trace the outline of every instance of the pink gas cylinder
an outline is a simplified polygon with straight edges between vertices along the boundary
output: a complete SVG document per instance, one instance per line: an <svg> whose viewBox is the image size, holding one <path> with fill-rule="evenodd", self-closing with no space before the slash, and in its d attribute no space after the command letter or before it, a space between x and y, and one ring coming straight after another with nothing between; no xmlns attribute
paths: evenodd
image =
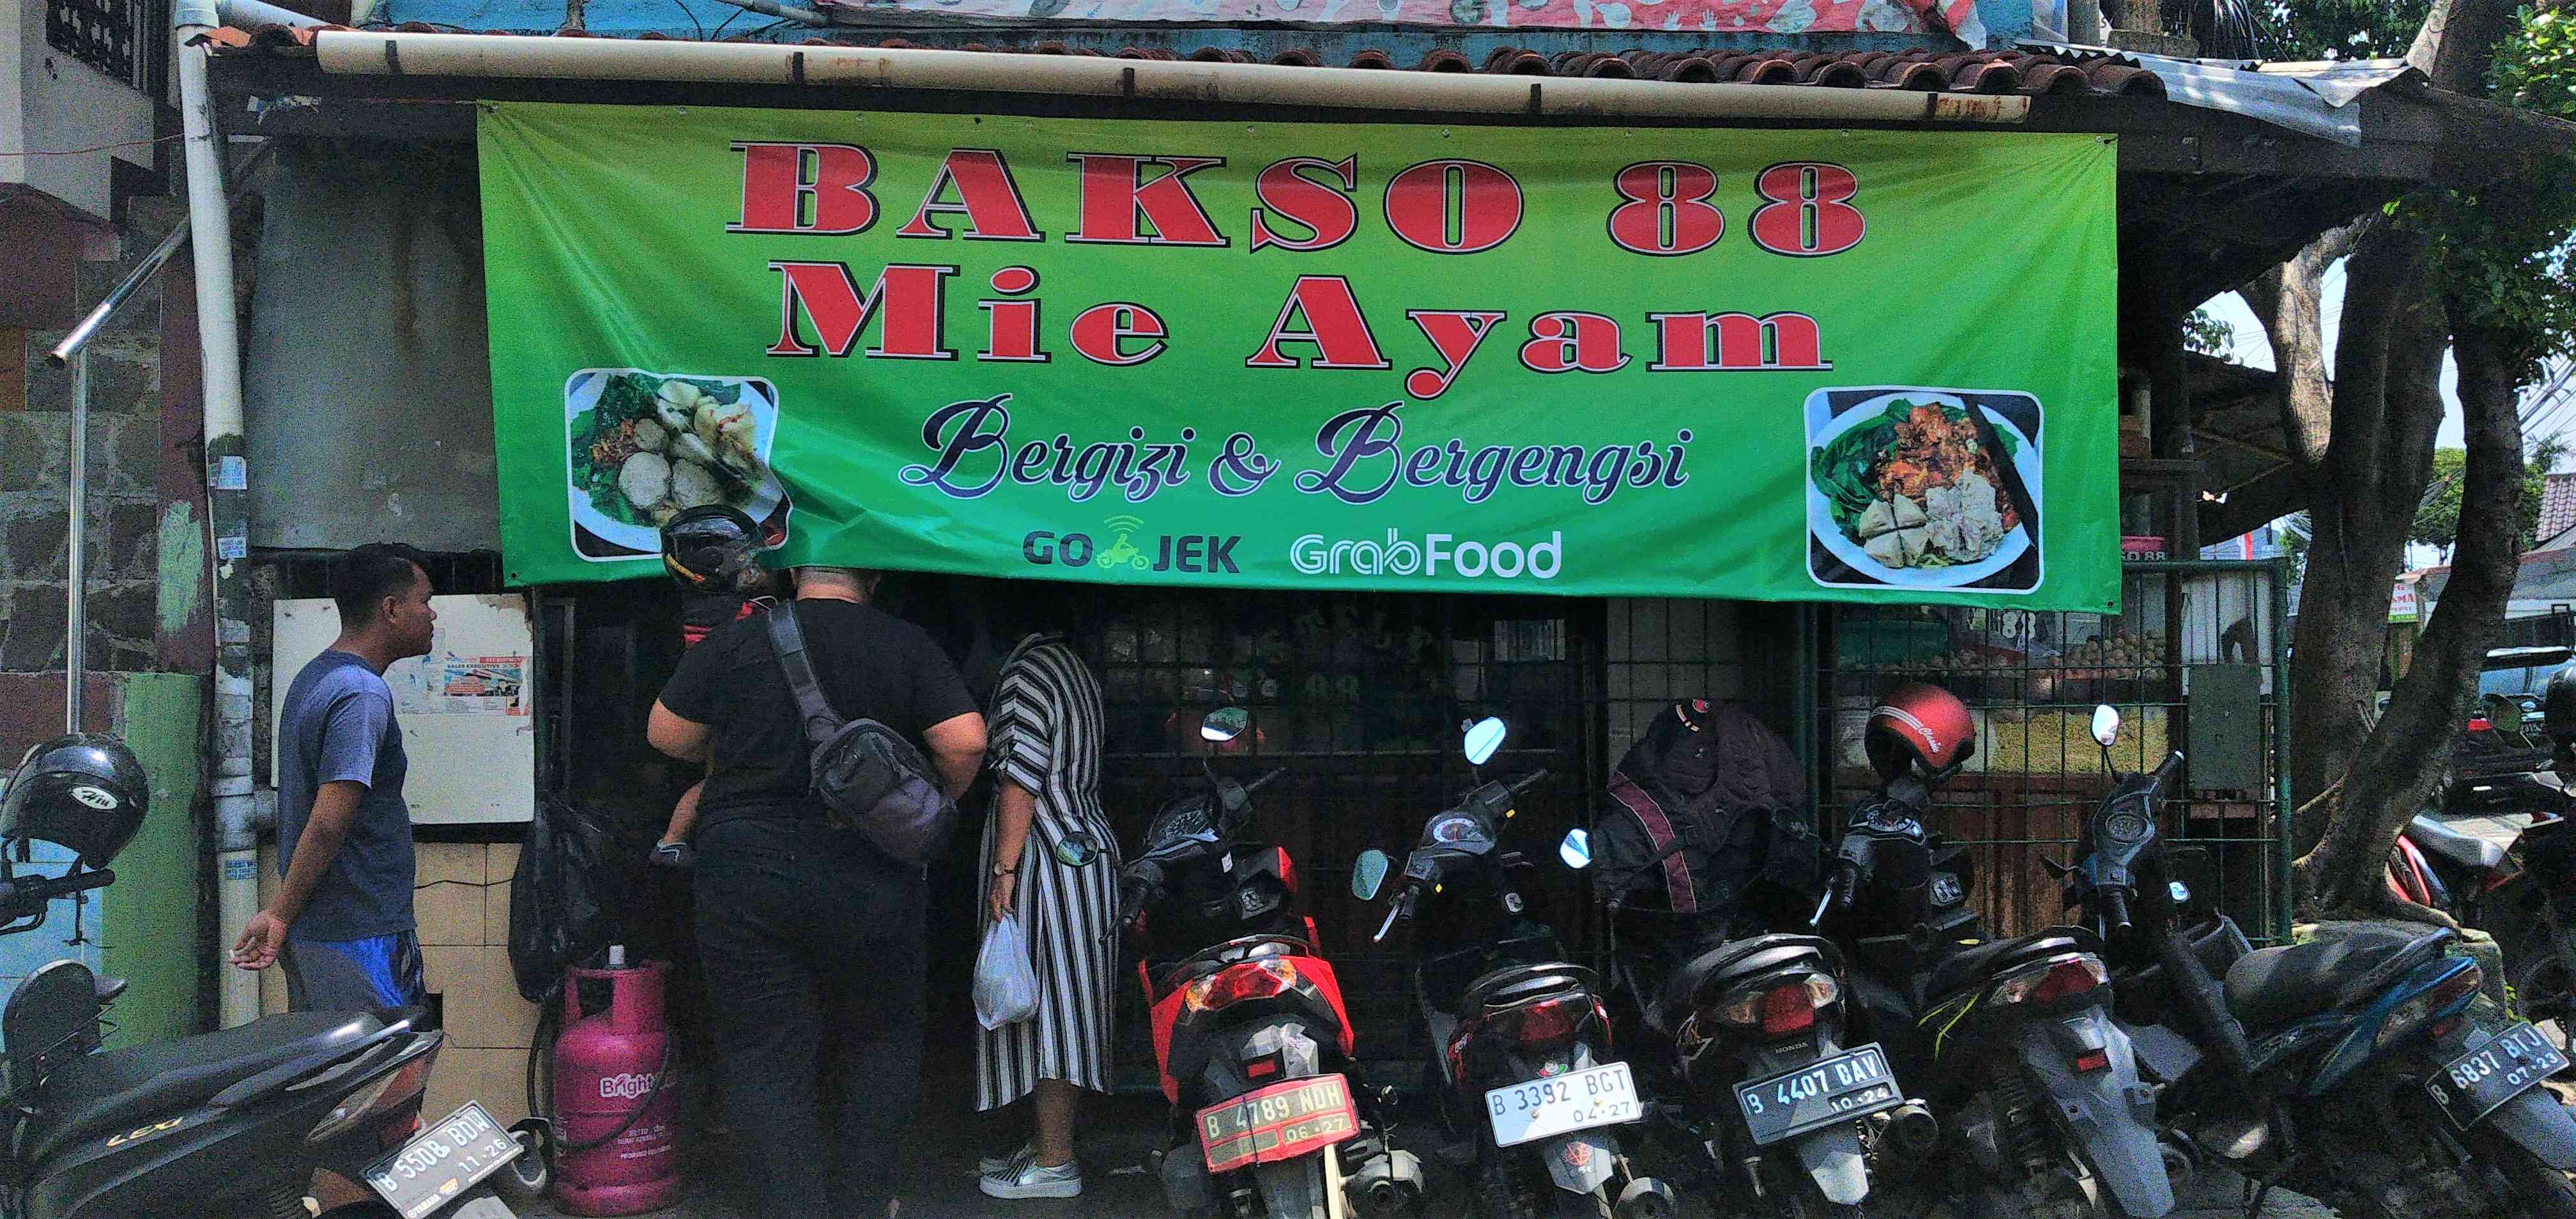
<svg viewBox="0 0 2576 1219"><path fill-rule="evenodd" d="M625 1216L664 1208L678 1203L683 1182L678 1145L678 1080L662 1078L675 1061L664 1020L665 962L625 965L622 948L611 948L607 970L572 968L564 990L564 1030L555 1048L555 1108L563 1147L555 1183L563 1210L577 1216ZM612 997L606 1011L584 1016L580 1003L582 981L605 981ZM603 1140L601 1145L584 1150L568 1149Z"/></svg>

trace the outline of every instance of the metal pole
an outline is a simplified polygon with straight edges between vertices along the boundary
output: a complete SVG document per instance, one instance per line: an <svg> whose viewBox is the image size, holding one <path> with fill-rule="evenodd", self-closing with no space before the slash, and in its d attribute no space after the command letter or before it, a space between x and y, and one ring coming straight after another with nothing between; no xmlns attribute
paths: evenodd
<svg viewBox="0 0 2576 1219"><path fill-rule="evenodd" d="M45 354L48 362L55 367L65 367L73 355L87 345L103 325L145 284L149 282L188 240L193 230L188 223L179 224L57 344ZM233 183L227 202L237 202L275 147L273 142L260 144L232 175Z"/></svg>
<svg viewBox="0 0 2576 1219"><path fill-rule="evenodd" d="M88 355L85 345L73 355L69 485L67 499L67 577L65 729L68 734L82 731L84 718L86 615L85 610L85 560L89 399Z"/></svg>

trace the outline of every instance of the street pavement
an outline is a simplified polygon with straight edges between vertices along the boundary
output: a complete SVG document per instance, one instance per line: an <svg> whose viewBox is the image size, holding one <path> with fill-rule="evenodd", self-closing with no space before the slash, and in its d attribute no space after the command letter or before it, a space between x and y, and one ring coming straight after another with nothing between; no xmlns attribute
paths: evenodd
<svg viewBox="0 0 2576 1219"><path fill-rule="evenodd" d="M904 1206L903 1219L1174 1219L1144 1160L1164 1122L1160 1097L1119 1098L1087 1111L1078 1155L1086 1171L1085 1194L1070 1200L996 1201L977 1192L972 1168L978 1155L1006 1150L1011 1134L984 1117L934 1124L948 1128L929 1131L920 1189ZM658 1214L667 1219L806 1219L761 1213L746 1178L729 1164L722 1148L703 1140L689 1150L693 1168L682 1204ZM2173 1219L2242 1219L2243 1203L2238 1182L2231 1178L2199 1182ZM1433 1168L1425 1219L1468 1219L1465 1183ZM2307 1199L2277 1191L2267 1203L2266 1219L2331 1219L2334 1212ZM557 1202L523 1214L523 1219L556 1219L567 1214ZM1710 1212L1686 1200L1685 1219L1701 1219ZM1957 1219L2011 1219L2007 1216L1977 1215ZM989 1146L975 1141L990 1134Z"/></svg>

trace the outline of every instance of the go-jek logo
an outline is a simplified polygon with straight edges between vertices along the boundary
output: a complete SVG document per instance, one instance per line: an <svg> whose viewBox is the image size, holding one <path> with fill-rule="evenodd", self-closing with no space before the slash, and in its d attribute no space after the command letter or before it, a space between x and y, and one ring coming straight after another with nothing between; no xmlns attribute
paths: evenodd
<svg viewBox="0 0 2576 1219"><path fill-rule="evenodd" d="M1445 533L1425 534L1416 542L1390 528L1383 539L1328 539L1319 533L1301 536L1290 544L1289 558L1296 571L1309 575L1453 575L1459 577L1552 580L1563 569L1562 532L1551 532L1540 542L1462 540Z"/></svg>
<svg viewBox="0 0 2576 1219"><path fill-rule="evenodd" d="M1090 533L1033 531L1023 535L1023 557L1029 564L1080 567L1094 564L1112 570L1196 573L1240 573L1231 554L1241 535L1160 535L1152 539L1152 553L1132 540L1146 525L1137 516L1110 516L1104 522L1111 540L1101 544Z"/></svg>

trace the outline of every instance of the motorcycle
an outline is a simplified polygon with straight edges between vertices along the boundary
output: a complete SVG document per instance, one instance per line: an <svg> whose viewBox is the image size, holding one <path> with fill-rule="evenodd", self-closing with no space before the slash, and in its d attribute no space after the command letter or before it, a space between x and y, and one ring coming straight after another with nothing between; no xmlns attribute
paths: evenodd
<svg viewBox="0 0 2576 1219"><path fill-rule="evenodd" d="M1514 798L1546 775L1544 770L1509 783L1480 781L1456 805L1432 815L1403 865L1403 884L1375 938L1381 943L1399 921L1419 921L1414 988L1429 1038L1446 1139L1440 1155L1470 1176L1486 1219L1669 1219L1675 1202L1667 1186L1631 1173L1612 1127L1641 1120L1643 1105L1627 1063L1608 1059L1610 1027L1594 972L1569 962L1552 928L1531 919L1509 873L1531 865L1520 854L1498 851L1499 830L1515 815ZM1376 899L1393 865L1386 853L1370 850L1357 860L1351 892L1363 902ZM1468 727L1465 752L1471 767L1482 768L1507 735L1502 721L1489 718Z"/></svg>
<svg viewBox="0 0 2576 1219"><path fill-rule="evenodd" d="M2112 979L2097 935L2072 926L1997 941L1967 904L1976 879L1968 850L1925 830L1921 818L1931 792L1909 775L1852 813L1838 848L1828 890L1818 909L1855 960L1851 999L1860 1024L1888 1046L1889 1059L1943 1115L1938 1183L1951 1196L1977 1196L2007 1212L2096 1219L2153 1219L2175 1208L2171 1170L2186 1163L2157 1137L2155 1091L2141 1078L2130 1037L2111 1019Z"/></svg>
<svg viewBox="0 0 2576 1219"><path fill-rule="evenodd" d="M2562 1052L2569 1049L2569 1031L2576 1028L2576 930L2562 912L2576 902L2576 833L2570 833L2571 802L2557 773L2537 771L2481 774L2454 787L2452 808L2460 808L2459 789L2463 785L2479 794L2472 807L2480 811L2527 813L2531 821L2506 844L2455 830L2434 816L2418 815L2405 827L2391 851L2390 889L2403 899L2445 911L2465 924L2488 932L2498 943L2518 1009L2538 1024ZM2488 696L2486 713L2477 721L2514 740L2528 740L2520 706L2504 696Z"/></svg>
<svg viewBox="0 0 2576 1219"><path fill-rule="evenodd" d="M1202 762L1207 787L1164 803L1119 879L1123 924L1148 944L1138 971L1149 1005L1158 1072L1174 1118L1170 1147L1156 1166L1172 1209L1190 1219L1341 1219L1354 1209L1367 1216L1401 1215L1419 1205L1420 1165L1411 1153L1386 1147L1377 1113L1383 1102L1356 1082L1353 1034L1334 969L1317 950L1313 921L1291 910L1299 891L1293 863L1285 849L1248 840L1252 793L1285 771L1274 770L1247 786L1219 776ZM1237 707L1211 713L1200 728L1203 741L1227 742L1247 731L1248 715Z"/></svg>
<svg viewBox="0 0 2576 1219"><path fill-rule="evenodd" d="M1878 1043L1846 1049L1845 968L1837 946L1812 934L1749 935L1689 953L1659 982L1648 984L1623 963L1620 973L1642 1030L1659 1044L1669 1102L1657 1103L1654 1116L1683 1143L1707 1157L1722 1184L1712 1192L1725 1213L1795 1219L1862 1216L1876 1176L1914 1167L1938 1140L1938 1123L1924 1103L1908 1098ZM1644 862L1604 878L1613 950L1627 887L1689 845L1684 838ZM1590 866L1589 833L1578 828L1560 844L1560 857L1573 868Z"/></svg>
<svg viewBox="0 0 2576 1219"><path fill-rule="evenodd" d="M2107 943L2117 979L2122 1024L2145 1049L2141 1059L2162 1085L2158 1108L2180 1142L2225 1162L2266 1190L2276 1183L2315 1196L2348 1214L2576 1217L2576 1192L2564 1174L2576 1165L2576 1122L2541 1083L2569 1066L2568 1055L2482 994L2481 967L2454 952L2455 933L2437 928L2419 934L2373 927L2332 940L2256 950L2225 913L2198 909L2158 826L2157 804L2184 760L2172 753L2151 773L2121 775L2108 758L2119 716L2103 706L2093 720L2113 786L2087 823L2069 897Z"/></svg>
<svg viewBox="0 0 2576 1219"><path fill-rule="evenodd" d="M308 1219L307 1188L319 1170L365 1186L401 1219L513 1219L513 1210L493 1189L497 1173L524 1199L544 1189L544 1170L513 1133L472 1102L415 1135L422 1099L444 1035L422 1027L418 1009L275 1015L235 1029L150 1045L103 1051L107 1011L127 986L64 959L44 966L21 983L0 1014L8 1073L0 1104L10 1132L0 1213L11 1219ZM113 884L115 872L74 863L62 876L18 875L0 852L0 935L33 931L45 922L49 903Z"/></svg>

